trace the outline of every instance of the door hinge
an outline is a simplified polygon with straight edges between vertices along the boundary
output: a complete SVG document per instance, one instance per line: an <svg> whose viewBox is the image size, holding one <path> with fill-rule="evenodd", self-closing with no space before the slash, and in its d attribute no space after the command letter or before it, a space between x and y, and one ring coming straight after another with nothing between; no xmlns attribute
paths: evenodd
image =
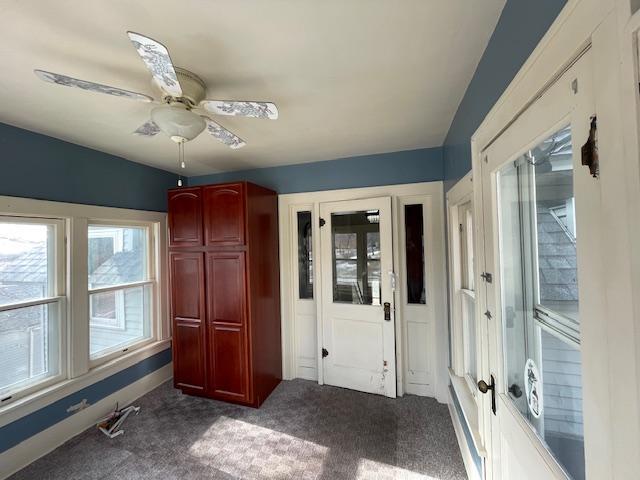
<svg viewBox="0 0 640 480"><path fill-rule="evenodd" d="M327 348L322 348L322 358L323 358L327 357L329 353L326 349Z"/></svg>
<svg viewBox="0 0 640 480"><path fill-rule="evenodd" d="M492 283L492 274L487 272L483 272L481 275L481 277L484 281L488 283Z"/></svg>
<svg viewBox="0 0 640 480"><path fill-rule="evenodd" d="M582 165L588 167L592 177L597 178L599 177L599 155L598 150L597 127L597 117L593 116L591 120L588 140L582 148L581 153L582 158L581 161Z"/></svg>
<svg viewBox="0 0 640 480"><path fill-rule="evenodd" d="M319 227L323 227L326 223L325 219L321 218L319 220Z"/></svg>
<svg viewBox="0 0 640 480"><path fill-rule="evenodd" d="M492 316L490 311L488 309L484 314L487 319L492 319Z"/></svg>
<svg viewBox="0 0 640 480"><path fill-rule="evenodd" d="M461 224L459 224L459 232L461 232L462 234L463 230L463 225Z"/></svg>

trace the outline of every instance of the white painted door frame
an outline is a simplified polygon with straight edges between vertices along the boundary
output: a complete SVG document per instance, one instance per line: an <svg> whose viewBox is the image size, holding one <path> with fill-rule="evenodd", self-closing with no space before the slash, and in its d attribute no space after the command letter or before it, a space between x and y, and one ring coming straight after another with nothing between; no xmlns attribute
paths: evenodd
<svg viewBox="0 0 640 480"><path fill-rule="evenodd" d="M593 387L585 390L583 407L585 422L585 450L587 478L635 479L640 468L640 413L637 407L640 402L640 334L640 252L637 241L640 224L636 206L640 203L640 144L639 140L640 108L638 42L640 13L630 8L639 2L627 0L568 0L567 5L472 138L473 177L481 178L482 152L524 112L548 87L554 79L585 46L591 45L594 66L594 93L597 116L600 163L600 208L589 213L588 222L599 227L593 230L592 241L600 244L600 252L588 261L605 285L599 297L605 308L599 322L587 322L581 326L583 384ZM474 188L474 203L477 219L483 210L481 189ZM483 358L483 377L490 375L487 359ZM482 300L478 307L482 312L488 306ZM482 245L477 241L477 251L482 253Z"/></svg>
<svg viewBox="0 0 640 480"><path fill-rule="evenodd" d="M391 196L394 215L393 229L394 263L399 281L395 296L396 310L396 337L397 395L401 396L406 392L433 396L443 403L447 401L448 372L448 332L446 302L446 264L444 234L444 196L442 182L422 183L288 194L279 196L280 257L281 277L282 329L283 353L283 379L308 378L323 384L323 375L321 355L322 343L321 306L319 280L314 281L315 328L310 327L309 322L301 324L297 290L298 282L296 237L297 233L296 219L298 211L312 211L313 265L320 265L319 218L319 204L330 201L351 200L381 196ZM430 311L433 316L432 335L423 342L430 354L432 380L430 385L424 386L407 383L407 364L412 351L407 344L407 326L401 299L406 296L403 279L406 274L400 249L394 247L402 245L399 209L408 200L413 202L421 201L428 209L424 211L425 229L425 261L427 265L426 285ZM300 336L305 338L305 345L309 345L308 334L315 337L315 352L300 352ZM316 361L316 371L304 367ZM301 329L306 330L302 336Z"/></svg>

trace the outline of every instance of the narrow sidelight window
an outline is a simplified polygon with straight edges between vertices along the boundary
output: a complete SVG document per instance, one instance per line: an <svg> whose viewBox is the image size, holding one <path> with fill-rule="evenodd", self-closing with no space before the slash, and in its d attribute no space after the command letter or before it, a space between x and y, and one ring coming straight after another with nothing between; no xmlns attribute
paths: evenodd
<svg viewBox="0 0 640 480"><path fill-rule="evenodd" d="M424 233L423 210L423 204L405 205L405 236L407 283L408 304L426 304L425 281Z"/></svg>
<svg viewBox="0 0 640 480"><path fill-rule="evenodd" d="M298 239L298 266L299 288L299 299L313 299L313 266L312 243L312 216L310 211L302 211L297 213Z"/></svg>

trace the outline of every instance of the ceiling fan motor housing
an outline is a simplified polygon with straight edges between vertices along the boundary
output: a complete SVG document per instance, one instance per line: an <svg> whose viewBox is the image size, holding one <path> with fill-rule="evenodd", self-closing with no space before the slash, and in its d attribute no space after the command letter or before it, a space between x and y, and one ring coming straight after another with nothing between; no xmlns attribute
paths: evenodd
<svg viewBox="0 0 640 480"><path fill-rule="evenodd" d="M178 81L182 90L182 96L178 98L175 98L168 95L160 89L164 102L178 101L190 107L194 107L199 105L201 101L205 99L206 87L203 81L195 74L187 70L178 67L174 67ZM158 88L158 85L154 85Z"/></svg>

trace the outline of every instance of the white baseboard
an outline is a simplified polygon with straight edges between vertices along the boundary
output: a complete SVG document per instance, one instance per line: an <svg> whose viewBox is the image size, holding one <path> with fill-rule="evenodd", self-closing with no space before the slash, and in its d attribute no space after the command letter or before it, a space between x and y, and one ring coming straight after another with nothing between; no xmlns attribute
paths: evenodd
<svg viewBox="0 0 640 480"><path fill-rule="evenodd" d="M163 383L172 378L172 362L95 403L73 415L61 421L0 454L0 479L4 479L53 450L67 441L95 424L95 422L109 413L117 403L121 406L126 406Z"/></svg>
<svg viewBox="0 0 640 480"><path fill-rule="evenodd" d="M461 453L467 474L469 480L483 480L477 469L466 439L461 421L453 404L453 399L449 398L448 407Z"/></svg>

